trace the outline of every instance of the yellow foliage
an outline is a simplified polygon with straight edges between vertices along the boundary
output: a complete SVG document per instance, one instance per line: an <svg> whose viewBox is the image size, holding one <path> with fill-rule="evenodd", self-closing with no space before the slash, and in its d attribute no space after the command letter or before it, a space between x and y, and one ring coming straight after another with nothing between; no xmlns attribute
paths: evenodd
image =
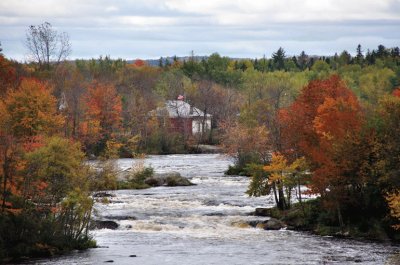
<svg viewBox="0 0 400 265"><path fill-rule="evenodd" d="M390 215L399 221L400 221L400 192L398 191L397 191L393 193L388 193L385 197L388 203L388 204L390 211ZM395 224L397 225L393 225L393 228L397 230L400 230L400 224Z"/></svg>
<svg viewBox="0 0 400 265"><path fill-rule="evenodd" d="M290 166L291 170L297 172L303 172L307 170L308 169L308 165L306 160L304 156L295 160Z"/></svg>
<svg viewBox="0 0 400 265"><path fill-rule="evenodd" d="M279 153L274 153L272 156L272 161L270 165L266 165L263 169L268 172L281 172L287 169L288 169L287 161L285 157Z"/></svg>

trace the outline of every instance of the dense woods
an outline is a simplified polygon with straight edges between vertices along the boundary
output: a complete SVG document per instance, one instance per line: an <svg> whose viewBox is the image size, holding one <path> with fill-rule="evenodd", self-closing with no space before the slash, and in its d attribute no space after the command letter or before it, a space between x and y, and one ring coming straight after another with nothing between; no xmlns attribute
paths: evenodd
<svg viewBox="0 0 400 265"><path fill-rule="evenodd" d="M283 47L272 53L271 58L233 59L215 53L207 57L160 58L159 65L152 66L139 59L132 62L107 56L86 60L63 61L70 48L67 35L57 35L48 24L29 28L28 43L42 29L58 38L60 50L54 56L37 54L27 63L13 62L0 53L0 178L1 182L0 247L0 258L5 258L53 253L72 248L83 248L93 245L87 232L93 203L89 193L98 188L92 183L94 173L83 162L90 158L133 157L142 154L160 154L192 152L198 144L215 144L223 146L226 152L235 157L236 164L227 173L248 175L252 178L248 192L252 196L273 195L279 210L289 209L295 195L302 204L301 187L307 186L307 193L318 194L324 214L319 216L322 222L343 227L353 223L360 223L360 230L366 231L372 226L381 226L386 232L400 227L400 202L400 55L398 47L388 48L381 45L376 49L364 51L360 45L355 46L355 57L346 51L330 56L310 56L304 52L296 56L287 56ZM199 134L187 134L171 130L168 122L153 111L169 100L174 100L181 94L185 100L206 114L212 114L212 127Z"/></svg>

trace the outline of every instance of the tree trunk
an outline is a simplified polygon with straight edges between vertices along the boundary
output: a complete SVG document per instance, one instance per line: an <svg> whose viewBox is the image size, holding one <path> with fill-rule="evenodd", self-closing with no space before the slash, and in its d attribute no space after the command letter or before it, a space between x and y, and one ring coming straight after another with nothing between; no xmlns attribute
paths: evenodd
<svg viewBox="0 0 400 265"><path fill-rule="evenodd" d="M6 198L7 187L7 183L9 170L9 162L7 156L8 147L6 147L4 151L4 155L3 172L3 181L2 198L2 212L6 211L5 210Z"/></svg>
<svg viewBox="0 0 400 265"><path fill-rule="evenodd" d="M273 189L275 202L278 208L279 208L279 200L277 195L276 186L275 182L274 182L272 187Z"/></svg>
<svg viewBox="0 0 400 265"><path fill-rule="evenodd" d="M341 211L340 205L338 202L337 204L338 218L339 224L341 228L342 230L344 226L343 219Z"/></svg>
<svg viewBox="0 0 400 265"><path fill-rule="evenodd" d="M286 204L285 199L284 192L282 187L278 187L278 194L279 200L278 207L281 211L282 210L286 209Z"/></svg>

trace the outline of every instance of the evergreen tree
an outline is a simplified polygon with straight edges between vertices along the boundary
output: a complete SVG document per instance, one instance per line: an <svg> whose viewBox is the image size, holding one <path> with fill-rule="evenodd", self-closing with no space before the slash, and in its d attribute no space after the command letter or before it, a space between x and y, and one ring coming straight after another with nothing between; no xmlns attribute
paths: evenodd
<svg viewBox="0 0 400 265"><path fill-rule="evenodd" d="M391 51L391 55L393 58L397 58L400 57L400 51L399 47L395 47L394 48L393 47Z"/></svg>
<svg viewBox="0 0 400 265"><path fill-rule="evenodd" d="M379 44L378 49L376 53L376 56L379 58L383 58L388 56L388 52L384 45L380 45Z"/></svg>
<svg viewBox="0 0 400 265"><path fill-rule="evenodd" d="M306 66L307 68L308 61L309 59L307 54L306 54L303 50L298 58L298 62L297 60L298 66L301 70L305 70Z"/></svg>
<svg viewBox="0 0 400 265"><path fill-rule="evenodd" d="M278 52L273 53L272 56L273 62L273 66L274 70L284 70L285 68L285 52L283 48L281 47L276 51Z"/></svg>
<svg viewBox="0 0 400 265"><path fill-rule="evenodd" d="M358 44L357 49L356 62L361 65L362 65L364 58L364 57L361 46L362 45Z"/></svg>
<svg viewBox="0 0 400 265"><path fill-rule="evenodd" d="M164 65L163 64L163 57L160 57L159 62L158 60L158 65L161 69Z"/></svg>

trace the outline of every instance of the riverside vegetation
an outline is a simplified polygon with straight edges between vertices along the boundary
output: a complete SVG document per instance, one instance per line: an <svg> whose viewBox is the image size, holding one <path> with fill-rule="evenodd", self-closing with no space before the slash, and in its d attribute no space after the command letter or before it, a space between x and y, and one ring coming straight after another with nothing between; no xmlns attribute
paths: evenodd
<svg viewBox="0 0 400 265"><path fill-rule="evenodd" d="M130 63L121 59L112 60L109 56L88 60L65 61L71 46L66 39L59 39L49 23L29 27L27 41L35 40L31 45L43 44L44 36L49 37L57 48L32 57L33 61L26 63L13 62L0 53L0 178L1 184L0 205L0 260L22 257L53 254L76 248L81 249L95 245L88 232L93 202L90 194L98 189L144 188L159 180L145 181L153 172L149 168L121 183L114 173L116 166L105 160L98 172L87 167L87 159L102 157L107 160L117 157L133 157L140 153L153 154L183 153L200 144L221 144L237 161L231 172L250 175L252 179L248 193L253 196L272 194L280 211L287 211L292 208L291 197L297 194L301 207L307 205L313 209L312 219L343 231L355 225L362 231L369 231L375 227L396 238L400 215L399 139L400 129L400 56L398 47L387 48L380 44L376 50L363 52L361 45L357 45L355 57L346 51L330 56L309 56L304 52L297 56L287 57L282 47L272 54L272 58L244 59L232 59L215 54L202 58L191 55L184 60L177 58L160 58L159 66L150 66L140 59ZM152 111L178 95L185 95L185 99L205 113L212 113L213 127L196 136L171 130L168 119L154 115ZM308 192L321 196L316 203L303 202L301 196L303 186L308 186Z"/></svg>

